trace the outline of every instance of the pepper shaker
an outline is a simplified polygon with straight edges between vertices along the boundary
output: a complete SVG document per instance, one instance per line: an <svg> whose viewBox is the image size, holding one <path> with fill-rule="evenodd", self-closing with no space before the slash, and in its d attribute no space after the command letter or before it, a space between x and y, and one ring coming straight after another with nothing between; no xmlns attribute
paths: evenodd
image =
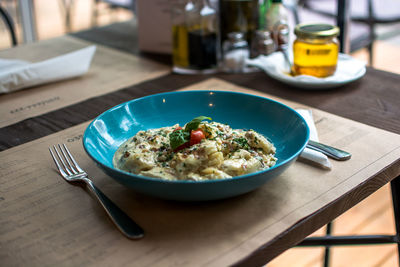
<svg viewBox="0 0 400 267"><path fill-rule="evenodd" d="M257 30L255 33L254 42L252 43L251 50L251 58L254 58L259 56L260 55L268 55L272 53L276 50L274 40L273 40L270 32L268 31Z"/></svg>

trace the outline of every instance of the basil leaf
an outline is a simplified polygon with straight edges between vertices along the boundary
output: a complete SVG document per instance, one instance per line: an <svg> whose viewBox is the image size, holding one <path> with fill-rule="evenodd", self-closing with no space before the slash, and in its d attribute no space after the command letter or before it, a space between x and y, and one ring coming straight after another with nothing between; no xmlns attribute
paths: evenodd
<svg viewBox="0 0 400 267"><path fill-rule="evenodd" d="M185 131L190 132L191 130L195 130L198 129L200 123L204 120L213 120L209 117L204 116L200 116L193 119L193 120L186 124L185 129Z"/></svg>
<svg viewBox="0 0 400 267"><path fill-rule="evenodd" d="M190 140L190 132L187 132L181 129L182 130L176 130L169 134L169 139L171 148L174 150L178 147L184 144Z"/></svg>

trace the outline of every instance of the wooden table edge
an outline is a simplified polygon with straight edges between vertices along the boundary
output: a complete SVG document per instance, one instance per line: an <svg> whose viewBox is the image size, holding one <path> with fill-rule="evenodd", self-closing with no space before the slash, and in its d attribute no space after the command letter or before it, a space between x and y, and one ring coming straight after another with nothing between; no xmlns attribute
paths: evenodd
<svg viewBox="0 0 400 267"><path fill-rule="evenodd" d="M297 222L272 240L260 247L255 251L235 264L233 266L260 266L269 262L287 250L295 246L303 240L309 235L341 215L348 210L358 204L380 188L393 180L400 175L400 159L397 160L377 173L358 185L348 192L326 205L310 215Z"/></svg>

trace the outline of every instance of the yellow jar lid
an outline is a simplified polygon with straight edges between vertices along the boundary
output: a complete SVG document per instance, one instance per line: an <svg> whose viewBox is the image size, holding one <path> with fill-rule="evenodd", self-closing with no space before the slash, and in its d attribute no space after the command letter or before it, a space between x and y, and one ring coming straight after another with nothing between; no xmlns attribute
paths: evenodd
<svg viewBox="0 0 400 267"><path fill-rule="evenodd" d="M322 38L336 37L340 33L340 29L336 26L330 25L331 24L315 23L305 23L303 24L299 24L295 27L295 31L294 31L297 36L301 38L311 38L315 39Z"/></svg>

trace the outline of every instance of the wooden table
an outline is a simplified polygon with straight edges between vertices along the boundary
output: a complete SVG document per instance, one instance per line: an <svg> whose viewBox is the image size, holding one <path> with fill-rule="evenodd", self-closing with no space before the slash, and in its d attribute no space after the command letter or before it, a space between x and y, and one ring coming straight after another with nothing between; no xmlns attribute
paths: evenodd
<svg viewBox="0 0 400 267"><path fill-rule="evenodd" d="M174 90L214 77L238 85L300 103L343 117L395 133L400 134L400 75L378 70L368 67L366 76L361 80L334 90L313 91L301 90L285 85L272 79L260 72L245 74L188 75L184 76L172 73L109 93L105 95L94 97L72 105L65 107L0 128L0 148L3 152L9 149L74 126L92 119L105 110L120 103L142 95ZM400 158L392 164L388 166L362 184L357 185L348 193L340 196L334 201L304 218L299 218L298 222L253 252L236 264L240 265L255 266L268 262L284 251L297 244L314 231L331 221L367 197L389 181L392 181L392 190L399 190L400 178L394 179L400 174ZM137 46L134 23L118 23L106 27L93 29L74 34L74 36L85 40L110 47L164 63L170 63L169 56L144 54L139 52ZM395 215L399 214L398 200L395 200Z"/></svg>

